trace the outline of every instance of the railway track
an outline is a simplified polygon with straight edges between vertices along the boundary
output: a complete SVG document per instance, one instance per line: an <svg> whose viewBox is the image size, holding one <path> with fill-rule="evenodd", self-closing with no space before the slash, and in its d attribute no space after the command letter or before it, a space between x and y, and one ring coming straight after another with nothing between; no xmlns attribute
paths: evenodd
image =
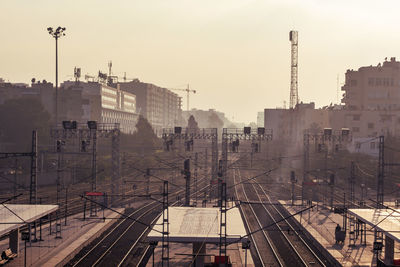
<svg viewBox="0 0 400 267"><path fill-rule="evenodd" d="M129 214L119 222L114 224L110 230L102 237L99 240L95 240L89 247L74 257L66 266L115 266L136 265L140 264L144 259L142 255L149 250L149 246L141 241L145 238L146 234L150 230L150 226L156 222L161 211L161 205L159 201L152 201ZM172 197L182 193L184 190L179 190L169 195ZM201 191L207 188L208 184L200 189ZM175 201L172 205L176 205L179 201ZM207 182L203 178L201 182ZM128 217L134 218L135 220L129 219Z"/></svg>
<svg viewBox="0 0 400 267"><path fill-rule="evenodd" d="M315 247L311 247L307 239L299 229L298 225L293 218L284 219L289 216L289 215L280 203L272 201L261 185L253 183L251 185L256 193L259 202L266 203L268 204L260 204L265 212L275 224L274 227L277 233L280 233L290 245L294 253L303 264L303 266L329 266L329 262L321 255Z"/></svg>
<svg viewBox="0 0 400 267"><path fill-rule="evenodd" d="M252 244L251 249L252 254L254 262L256 266L284 266L282 261L279 256L275 248L272 244L272 240L270 238L267 234L267 232L263 230L254 232L263 227L261 222L256 215L255 211L252 205L241 205L239 208L244 218L247 229L250 233L255 232L255 233L250 236ZM235 186L236 199L245 201L249 203L249 199L245 191L244 185L240 183L240 186ZM233 176L234 184L238 183L240 178L238 176L238 170L236 167L233 171Z"/></svg>
<svg viewBox="0 0 400 267"><path fill-rule="evenodd" d="M264 240L270 240L263 243L259 238L253 237L255 243L260 242L258 246L257 256L260 260L262 266L271 266L271 258L274 258L276 262L274 266L329 266L329 262L321 255L315 247L311 247L306 243L310 243L302 233L298 229L298 225L296 225L289 219L283 220L288 214L283 215L283 207L277 208L281 205L272 201L261 185L254 183L249 183L245 184L241 184L242 190L242 194L238 194L239 199L249 202L254 202L254 204L244 204L242 209L246 212L244 207L249 206L247 209L247 218L254 217L257 222L256 227L260 228L273 225L262 231L265 237ZM261 247L269 247L270 254L266 257L267 251L259 251ZM240 180L240 172L237 168L234 174L234 178ZM246 223L251 223L248 218ZM259 245L266 243L268 245ZM279 224L275 222L280 221Z"/></svg>

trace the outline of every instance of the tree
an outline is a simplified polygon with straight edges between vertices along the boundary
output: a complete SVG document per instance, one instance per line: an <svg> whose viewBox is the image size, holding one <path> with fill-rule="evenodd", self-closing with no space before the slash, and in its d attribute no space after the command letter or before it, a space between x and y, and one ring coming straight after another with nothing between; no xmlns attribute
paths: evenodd
<svg viewBox="0 0 400 267"><path fill-rule="evenodd" d="M198 132L199 130L198 124L193 115L191 115L188 120L188 125L187 127L189 132L192 133Z"/></svg>
<svg viewBox="0 0 400 267"><path fill-rule="evenodd" d="M50 127L50 115L44 108L39 99L27 97L22 97L24 98L6 100L0 107L0 139L2 143L7 143L12 149L24 151L31 151L31 138L33 129L38 131L38 140L39 144L48 143L50 139L49 133Z"/></svg>
<svg viewBox="0 0 400 267"><path fill-rule="evenodd" d="M145 150L151 150L156 147L160 145L160 141L154 132L152 127L148 121L143 116L139 116L138 123L137 121L136 127L137 131L134 133L130 135L126 134L122 135L122 142L124 146L128 146Z"/></svg>
<svg viewBox="0 0 400 267"><path fill-rule="evenodd" d="M211 112L211 113L208 118L208 123L210 128L219 128L219 129L223 127L224 123L223 122L215 112Z"/></svg>

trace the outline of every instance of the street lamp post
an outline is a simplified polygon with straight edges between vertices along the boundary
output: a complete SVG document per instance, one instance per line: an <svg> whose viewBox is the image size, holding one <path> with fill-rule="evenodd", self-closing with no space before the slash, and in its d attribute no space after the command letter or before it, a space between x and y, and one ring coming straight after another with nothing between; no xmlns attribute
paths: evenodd
<svg viewBox="0 0 400 267"><path fill-rule="evenodd" d="M55 31L52 27L48 27L47 29L50 35L54 38L55 38L56 44L56 57L55 80L55 90L56 88L55 95L55 123L57 126L58 118L58 40L61 36L65 36L64 30L65 32L66 28L64 27L60 27L60 26L55 29Z"/></svg>

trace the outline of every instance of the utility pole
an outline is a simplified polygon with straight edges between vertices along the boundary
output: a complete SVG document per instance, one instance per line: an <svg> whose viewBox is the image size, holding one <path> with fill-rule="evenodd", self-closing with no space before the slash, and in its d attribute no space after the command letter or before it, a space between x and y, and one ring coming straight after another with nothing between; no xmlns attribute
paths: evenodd
<svg viewBox="0 0 400 267"><path fill-rule="evenodd" d="M379 136L379 151L378 170L377 189L377 208L383 208L384 200L384 169L385 165L384 156L384 136Z"/></svg>
<svg viewBox="0 0 400 267"><path fill-rule="evenodd" d="M190 159L186 159L184 162L184 169L183 173L186 181L185 201L185 206L188 207L190 206L190 179L191 175L190 168Z"/></svg>
<svg viewBox="0 0 400 267"><path fill-rule="evenodd" d="M195 156L195 161L194 165L195 163L194 170L194 182L195 190L194 188L195 192L195 202L196 204L194 205L197 205L198 191L198 183L197 185L198 181L198 154L196 151Z"/></svg>
<svg viewBox="0 0 400 267"><path fill-rule="evenodd" d="M295 188L295 184L297 181L295 176L295 172L293 171L291 171L291 176L290 178L292 186L291 191L291 198L292 204L291 204L293 207L295 200L295 193L294 195L295 191L294 193Z"/></svg>
<svg viewBox="0 0 400 267"><path fill-rule="evenodd" d="M14 177L13 192L13 196L16 196L17 194L17 176L18 164L18 160L16 157L14 167ZM15 198L15 204L17 200Z"/></svg>
<svg viewBox="0 0 400 267"><path fill-rule="evenodd" d="M330 193L330 207L331 211L334 209L333 204L334 190L335 180L335 176L336 175L332 174L331 173L329 181Z"/></svg>

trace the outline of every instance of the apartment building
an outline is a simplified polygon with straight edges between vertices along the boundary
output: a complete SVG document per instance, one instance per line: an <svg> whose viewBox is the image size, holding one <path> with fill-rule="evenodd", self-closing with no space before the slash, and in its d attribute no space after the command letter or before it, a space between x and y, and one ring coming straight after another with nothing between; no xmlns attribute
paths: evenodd
<svg viewBox="0 0 400 267"><path fill-rule="evenodd" d="M357 70L347 70L345 77L345 83L341 90L344 91L342 101L348 110L400 110L400 62L393 56L389 61L385 59L385 61L374 66L361 67Z"/></svg>
<svg viewBox="0 0 400 267"><path fill-rule="evenodd" d="M138 119L138 115L136 111L136 97L134 94L124 91L119 88L115 88L98 82L79 82L79 83L67 81L61 84L62 90L69 90L81 92L83 115L76 121L86 122L84 121L94 120L103 123L119 123L122 132L127 133L133 133L136 129L136 124Z"/></svg>
<svg viewBox="0 0 400 267"><path fill-rule="evenodd" d="M152 126L155 131L161 131L162 128L170 128L180 124L181 118L181 98L175 93L165 88L160 87L153 84L141 82L137 79L130 82L119 83L112 86L119 86L120 89L126 92L136 95L137 109L138 113L146 118Z"/></svg>

